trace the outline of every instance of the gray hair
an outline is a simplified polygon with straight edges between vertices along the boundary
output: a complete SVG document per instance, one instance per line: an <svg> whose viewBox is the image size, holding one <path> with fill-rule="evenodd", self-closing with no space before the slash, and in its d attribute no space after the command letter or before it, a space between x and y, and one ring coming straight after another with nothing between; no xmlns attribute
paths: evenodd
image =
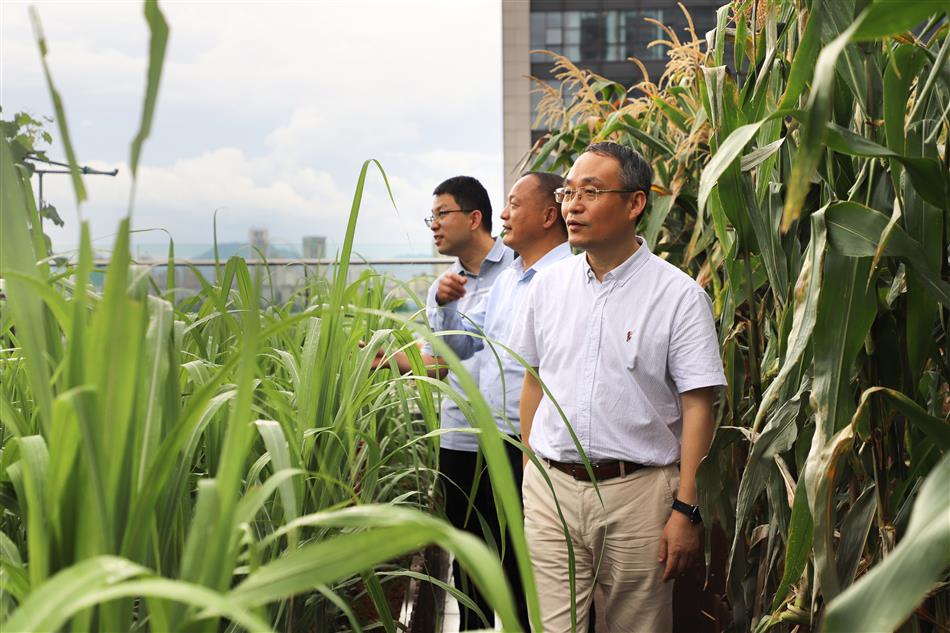
<svg viewBox="0 0 950 633"><path fill-rule="evenodd" d="M652 181L652 168L640 153L629 147L613 142L605 141L590 144L584 151L596 154L611 157L617 160L620 165L620 176L622 188L643 191L648 200Z"/></svg>

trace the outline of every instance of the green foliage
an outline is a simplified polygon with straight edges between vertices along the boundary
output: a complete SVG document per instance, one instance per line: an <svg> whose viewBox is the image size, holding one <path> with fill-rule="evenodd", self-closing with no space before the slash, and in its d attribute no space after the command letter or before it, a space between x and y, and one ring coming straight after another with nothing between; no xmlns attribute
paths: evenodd
<svg viewBox="0 0 950 633"><path fill-rule="evenodd" d="M948 218L950 195L950 79L946 72L950 41L946 2L775 2L735 2L720 9L714 32L682 41L669 31L667 72L656 84L646 78L627 90L556 57L556 74L577 97L565 107L555 89L542 100L542 120L552 128L530 157L533 167L563 172L590 141L613 140L636 147L654 166L653 198L639 229L655 251L692 274L713 296L729 384L719 408L720 427L711 454L700 469L700 494L729 538L727 591L735 630L821 625L828 630L892 630L910 618L909 630L950 617L948 522L950 499L945 490L948 423ZM893 586L900 585L900 598L889 599Z"/></svg>
<svg viewBox="0 0 950 633"><path fill-rule="evenodd" d="M368 271L350 283L347 269L365 182L374 160L362 165L340 262L282 305L262 301L260 273L235 256L218 268L212 280L199 275L200 293L175 303L173 268L163 293L130 264L130 218L121 221L101 293L91 283L93 256L88 223L82 223L78 262L59 270L49 267L27 172L16 169L12 142L0 138L3 207L0 270L7 296L0 306L0 627L4 630L206 630L227 629L332 631L374 625L395 631L387 600L389 584L406 581L407 556L434 542L455 554L511 631L517 627L514 606L497 556L481 541L434 517L439 397L458 398L478 424L490 471L528 584L532 588L517 494L493 417L470 376L437 338L432 341L463 380L464 394L450 392L444 383L427 378L415 339L432 334L394 311L401 303L382 278ZM144 5L152 42L142 122L132 147L133 163L139 159L156 103L168 29L155 2ZM407 352L417 373L407 376L373 364L378 350ZM62 105L47 74L73 173L78 174L64 124ZM79 178L75 179L77 200L85 198ZM532 589L530 606L537 619L537 601ZM34 14L42 54L47 50Z"/></svg>
<svg viewBox="0 0 950 633"><path fill-rule="evenodd" d="M47 158L45 151L40 146L52 144L52 137L45 128L53 120L46 117L38 120L26 112L17 112L11 120L0 119L0 131L11 147L12 159L15 164L31 173L32 165L24 160L28 157Z"/></svg>

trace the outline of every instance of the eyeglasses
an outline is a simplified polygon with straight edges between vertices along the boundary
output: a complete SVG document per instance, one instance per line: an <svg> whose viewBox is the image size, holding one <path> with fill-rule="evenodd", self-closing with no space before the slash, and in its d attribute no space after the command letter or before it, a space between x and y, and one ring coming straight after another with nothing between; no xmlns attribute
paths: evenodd
<svg viewBox="0 0 950 633"><path fill-rule="evenodd" d="M579 196L582 201L587 202L593 202L597 200L599 194L604 193L630 193L642 190L639 189L598 189L591 187L583 187L578 189L560 188L554 190L554 195L555 199L558 203L562 203L573 200Z"/></svg>
<svg viewBox="0 0 950 633"><path fill-rule="evenodd" d="M434 222L441 222L446 215L457 212L468 213L474 211L475 209L455 209L451 210L441 210L423 219L427 227L431 227Z"/></svg>

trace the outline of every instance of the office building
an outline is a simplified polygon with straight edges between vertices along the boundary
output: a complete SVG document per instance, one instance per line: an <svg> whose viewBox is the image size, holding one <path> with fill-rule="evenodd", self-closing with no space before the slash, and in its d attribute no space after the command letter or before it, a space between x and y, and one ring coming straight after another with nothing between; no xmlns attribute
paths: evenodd
<svg viewBox="0 0 950 633"><path fill-rule="evenodd" d="M627 58L636 57L645 65L652 81L657 82L662 74L666 59L666 46L647 47L651 41L669 38L655 25L645 20L651 18L672 27L681 40L689 40L686 18L677 3L652 0L502 0L503 112L505 185L507 192L517 177L516 168L533 144L548 131L534 126L541 94L531 92L537 86L526 77L533 76L556 87L558 83L551 74L553 59L549 56L528 51L540 49L562 54L580 67L629 87L642 79L641 70ZM715 27L716 11L723 0L685 0L683 4L689 11L699 38Z"/></svg>

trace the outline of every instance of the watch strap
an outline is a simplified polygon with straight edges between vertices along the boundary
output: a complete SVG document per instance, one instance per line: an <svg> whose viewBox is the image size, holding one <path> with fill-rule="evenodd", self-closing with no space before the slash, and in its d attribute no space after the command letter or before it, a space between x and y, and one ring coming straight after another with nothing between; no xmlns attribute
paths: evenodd
<svg viewBox="0 0 950 633"><path fill-rule="evenodd" d="M699 506L690 505L678 499L674 498L672 505L672 509L686 515L692 524L697 524L702 522Z"/></svg>

